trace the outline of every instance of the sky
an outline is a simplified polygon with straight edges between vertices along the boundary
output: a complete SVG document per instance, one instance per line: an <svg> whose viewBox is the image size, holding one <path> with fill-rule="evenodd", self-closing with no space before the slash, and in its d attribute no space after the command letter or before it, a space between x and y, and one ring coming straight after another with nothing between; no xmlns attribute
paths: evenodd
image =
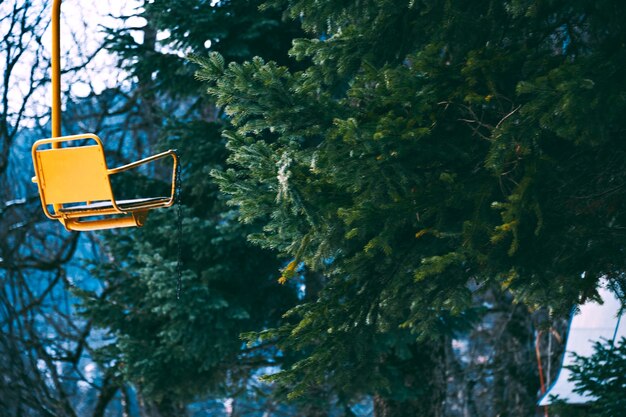
<svg viewBox="0 0 626 417"><path fill-rule="evenodd" d="M142 27L145 22L141 17L134 17L124 20L115 18L122 16L131 16L141 11L141 1L137 0L111 1L93 0L63 0L61 10L61 69L78 66L85 62L87 56L93 55L98 49L104 39L103 27L118 27L125 25L132 27ZM130 83L124 72L118 68L116 58L103 50L96 54L84 69L69 75L62 75L62 90L69 90L73 98L85 97L91 93L99 93L107 88ZM35 64L35 49L39 46L31 36L26 53L21 57L12 74L12 82L8 89L9 108L17 109L22 103L30 85L30 73ZM34 20L35 14L44 13L44 19L42 23L48 26L42 38L45 49L42 54L49 59L51 51L51 30L50 25L52 0L32 0L32 12L29 18ZM29 100L26 112L27 117L45 114L49 110L51 98L49 83L38 89ZM24 0L0 0L0 17L10 14L14 7L24 6ZM49 77L50 67L35 68L37 78ZM4 71L4 62L7 46L0 44L0 73ZM9 31L8 21L0 21L0 39ZM28 126L28 121L22 125Z"/></svg>
<svg viewBox="0 0 626 417"><path fill-rule="evenodd" d="M142 27L146 23L144 19L135 15L141 12L143 1L139 0L110 1L94 0L64 0L62 4L62 18L61 22L62 38L62 55L66 59L72 59L71 52L82 48L83 52L89 53L97 49L104 39L102 27L112 28L124 26L129 27ZM124 73L116 67L116 58L104 51L88 66L90 75L100 75L89 79L98 93L105 89L121 82L118 77L124 77ZM84 96L90 93L89 86L82 82L72 83L71 89L74 96ZM170 50L167 46L157 45L157 49L164 52L175 53L181 56L185 56L187 51ZM167 30L157 34L157 40L165 40L170 36ZM141 31L130 32L135 38L143 36ZM47 31L45 43L50 46L50 31ZM52 4L52 0L35 0L37 1ZM216 6L220 0L212 0L211 5ZM134 16L124 20L118 19L121 16ZM211 47L210 40L207 40L206 47ZM64 63L62 58L62 66L68 65L68 60ZM70 65L80 62L75 59ZM140 43L142 39L137 39Z"/></svg>
<svg viewBox="0 0 626 417"><path fill-rule="evenodd" d="M139 27L145 24L144 18L134 17L124 21L115 18L122 16L131 16L141 11L141 1L134 0L116 1L88 0L65 0L62 4L61 30L62 68L80 62L82 55L92 54L102 43L104 39L103 27L119 27L125 24L130 27ZM72 96L83 97L89 94L93 87L98 94L106 88L122 83L125 74L116 67L116 59L105 51L101 51L87 67L87 71L77 80L71 84ZM48 31L45 43L50 46L50 31Z"/></svg>

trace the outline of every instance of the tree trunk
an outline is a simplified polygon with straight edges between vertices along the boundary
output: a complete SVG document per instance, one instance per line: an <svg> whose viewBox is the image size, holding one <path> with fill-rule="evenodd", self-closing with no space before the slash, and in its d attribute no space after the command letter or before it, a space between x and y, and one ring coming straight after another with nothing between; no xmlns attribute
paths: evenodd
<svg viewBox="0 0 626 417"><path fill-rule="evenodd" d="M98 399L92 415L94 417L103 417L109 404L116 394L120 387L113 375L115 371L112 369L108 369L105 374L104 380L98 396Z"/></svg>
<svg viewBox="0 0 626 417"><path fill-rule="evenodd" d="M374 417L442 417L446 390L445 368L445 351L444 338L438 340L418 343L412 346L413 357L408 360L400 360L394 356L387 356L381 364L382 367L390 366L395 368L396 372L400 371L403 378L402 384L406 394L399 398L397 392L390 392L386 394L380 393L374 396Z"/></svg>
<svg viewBox="0 0 626 417"><path fill-rule="evenodd" d="M138 392L137 397L139 403L140 413L141 417L183 417L187 416L186 408L182 403L166 398L163 399L158 402L148 400Z"/></svg>
<svg viewBox="0 0 626 417"><path fill-rule="evenodd" d="M322 273L309 270L307 270L305 274L305 289L304 302L313 302L317 300L319 293L323 288L325 279Z"/></svg>
<svg viewBox="0 0 626 417"><path fill-rule="evenodd" d="M532 316L522 304L514 303L511 295L495 286L475 295L474 304L487 306L485 313L469 332L457 334L448 342L446 360L448 391L446 402L445 415L451 417L527 417L537 415L535 405L538 386L537 366L534 354L534 344Z"/></svg>
<svg viewBox="0 0 626 417"><path fill-rule="evenodd" d="M421 417L442 416L440 404L430 403L426 401L419 400L401 401L397 401L381 397L382 396L374 396L374 417Z"/></svg>

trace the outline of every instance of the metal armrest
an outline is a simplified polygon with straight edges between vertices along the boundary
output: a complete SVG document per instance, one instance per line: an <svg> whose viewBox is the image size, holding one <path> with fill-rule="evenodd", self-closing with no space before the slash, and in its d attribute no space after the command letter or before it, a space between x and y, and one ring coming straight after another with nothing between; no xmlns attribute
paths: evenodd
<svg viewBox="0 0 626 417"><path fill-rule="evenodd" d="M175 150L170 149L170 150L124 165L119 167L108 170L108 174L111 175L117 174L163 158L171 156L173 160L172 175L172 182L170 199L168 202L169 205L174 200L177 178L177 170L179 162L178 157Z"/></svg>

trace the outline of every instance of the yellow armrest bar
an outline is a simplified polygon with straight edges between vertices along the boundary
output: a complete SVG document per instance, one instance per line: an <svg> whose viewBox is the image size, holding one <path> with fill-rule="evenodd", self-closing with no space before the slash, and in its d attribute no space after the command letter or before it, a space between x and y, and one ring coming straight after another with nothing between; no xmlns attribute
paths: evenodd
<svg viewBox="0 0 626 417"><path fill-rule="evenodd" d="M172 157L173 161L170 200L169 199L168 205L171 205L174 199L177 179L176 174L179 161L175 150L170 149L170 150L127 164L119 167L108 170L109 175L117 174L157 160L170 156Z"/></svg>

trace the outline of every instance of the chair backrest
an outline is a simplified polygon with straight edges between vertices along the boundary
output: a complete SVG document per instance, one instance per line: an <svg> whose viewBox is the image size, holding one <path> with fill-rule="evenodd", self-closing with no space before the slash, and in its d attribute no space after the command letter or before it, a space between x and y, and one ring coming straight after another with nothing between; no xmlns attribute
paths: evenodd
<svg viewBox="0 0 626 417"><path fill-rule="evenodd" d="M89 201L112 200L113 196L102 146L99 140L95 139L96 145L75 146L63 148L41 149L33 148L33 160L43 203L47 205L52 204L78 203ZM69 140L94 139L89 137L77 137ZM41 144L55 142L51 140L44 140ZM70 141L65 138L59 138L59 141Z"/></svg>

